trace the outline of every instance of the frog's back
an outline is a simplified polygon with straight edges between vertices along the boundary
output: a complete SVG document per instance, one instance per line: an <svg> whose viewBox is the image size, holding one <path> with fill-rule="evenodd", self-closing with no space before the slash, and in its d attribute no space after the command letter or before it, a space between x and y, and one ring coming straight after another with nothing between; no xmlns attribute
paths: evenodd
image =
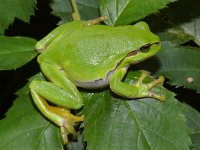
<svg viewBox="0 0 200 150"><path fill-rule="evenodd" d="M69 77L75 80L78 79L84 82L87 81L97 80L101 78L106 78L108 72L114 70L118 62L126 56L129 51L133 50L133 47L137 47L133 41L132 32L130 36L131 26L122 27L112 27L100 25L95 25L93 26L88 26L81 28L69 33L69 32L65 35L61 36L54 41L42 55L44 61L48 61L48 63L52 63L56 64L64 69Z"/></svg>

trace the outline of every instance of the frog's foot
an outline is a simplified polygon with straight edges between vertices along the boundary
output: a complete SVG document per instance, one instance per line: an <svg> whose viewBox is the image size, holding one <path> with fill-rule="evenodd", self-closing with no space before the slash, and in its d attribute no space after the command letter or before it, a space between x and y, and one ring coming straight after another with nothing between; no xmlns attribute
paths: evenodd
<svg viewBox="0 0 200 150"><path fill-rule="evenodd" d="M88 26L97 24L103 21L105 21L109 18L106 16L101 16L101 17L91 20L85 22L85 25Z"/></svg>
<svg viewBox="0 0 200 150"><path fill-rule="evenodd" d="M144 85L143 81L146 77L150 75L150 73L146 71L141 70L143 71L141 71L142 73L139 79L136 83L135 86L138 87L139 93L137 93L141 96L147 97L151 97L157 99L161 101L164 101L165 99L166 98L162 95L157 94L151 91L150 90L157 85L160 85L158 84L162 85L164 81L164 77L162 76L161 76L157 79L156 79L153 81L149 83L145 84Z"/></svg>
<svg viewBox="0 0 200 150"><path fill-rule="evenodd" d="M117 94L128 98L139 98L150 97L163 101L165 100L165 97L151 91L152 88L158 85L162 85L164 81L164 77L162 77L162 76L157 79L156 79L149 83L144 83L143 81L148 75L149 77L149 72L145 71L140 71L142 72L140 78L133 84L126 83L122 81L127 71L127 68L123 67L125 68L123 68L116 70L110 78L109 84L112 91Z"/></svg>
<svg viewBox="0 0 200 150"><path fill-rule="evenodd" d="M51 107L50 110L52 113L56 113L55 114L60 116L62 118L59 121L58 127L59 126L60 126L61 134L63 141L64 144L67 144L68 142L68 135L71 134L72 134L74 140L75 139L77 138L77 134L74 128L74 126L76 123L77 122L81 122L85 119L84 118L83 116L76 116L70 113L70 111L64 108L60 107Z"/></svg>

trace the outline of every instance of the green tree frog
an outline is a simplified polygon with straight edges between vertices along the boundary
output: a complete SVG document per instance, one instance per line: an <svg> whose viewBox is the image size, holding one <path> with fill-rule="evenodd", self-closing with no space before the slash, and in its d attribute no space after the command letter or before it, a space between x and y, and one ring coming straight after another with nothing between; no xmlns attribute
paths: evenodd
<svg viewBox="0 0 200 150"><path fill-rule="evenodd" d="M95 20L87 21L76 20L59 26L36 44L36 49L42 53L38 56L38 62L42 72L47 79L46 81L33 80L30 84L30 90L34 102L43 115L60 127L61 131L61 135L65 145L68 141L67 134L71 134L75 137L77 136L74 127L75 122L80 122L84 120L83 116L76 116L70 113L70 109L80 109L83 105L83 99L77 88L80 87L90 89L109 87L114 93L127 98L136 98L151 97L162 101L165 98L161 95L151 92L151 88L159 84L163 83L164 79L162 76L155 80L149 83L142 83L143 79L149 75L147 72L143 71L140 78L135 84L131 85L122 81L130 65L140 62L154 55L159 51L161 46L159 37L151 32L148 25L144 22L139 22L134 25L119 26L115 27L103 25L94 25L98 22L106 18L102 17ZM56 105L55 106L49 105L46 100Z"/></svg>

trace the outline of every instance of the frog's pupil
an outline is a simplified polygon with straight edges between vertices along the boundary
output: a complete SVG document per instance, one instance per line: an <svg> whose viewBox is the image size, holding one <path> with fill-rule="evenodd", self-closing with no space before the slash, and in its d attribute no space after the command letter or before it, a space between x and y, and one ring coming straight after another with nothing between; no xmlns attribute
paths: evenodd
<svg viewBox="0 0 200 150"><path fill-rule="evenodd" d="M140 48L140 51L145 53L149 51L151 46L151 44L147 44L143 46Z"/></svg>

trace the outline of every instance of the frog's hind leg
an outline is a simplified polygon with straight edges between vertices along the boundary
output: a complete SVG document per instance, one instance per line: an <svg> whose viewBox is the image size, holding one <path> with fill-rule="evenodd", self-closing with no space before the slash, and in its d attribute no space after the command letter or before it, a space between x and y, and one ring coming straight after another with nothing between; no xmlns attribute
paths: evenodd
<svg viewBox="0 0 200 150"><path fill-rule="evenodd" d="M61 136L63 140L63 144L67 144L68 142L68 134L72 134L74 139L76 139L77 135L75 130L73 126L74 126L76 122L81 122L84 120L83 116L76 116L70 113L70 111L64 108L57 106L50 106L43 97L39 96L33 89L31 92L31 93L33 100L36 105L43 115L46 117L58 126L60 127L61 131Z"/></svg>
<svg viewBox="0 0 200 150"><path fill-rule="evenodd" d="M68 141L67 136L68 134L72 134L75 139L76 137L76 133L74 127L75 123L83 121L83 116L76 116L70 113L69 109L78 109L83 105L83 101L82 97L74 84L68 79L66 77L58 68L47 63L41 63L41 68L45 75L51 82L46 81L42 80L33 80L29 85L32 97L34 102L43 115L60 127L62 133L61 134L65 145ZM47 100L49 101L58 106L52 106L47 103L46 100Z"/></svg>
<svg viewBox="0 0 200 150"><path fill-rule="evenodd" d="M57 38L58 38L58 37L61 33L65 31L66 32L70 31L71 29L68 23L64 23L66 24L63 24L59 26L53 30L39 41L36 43L35 48L39 53L41 53L46 50L47 47Z"/></svg>

